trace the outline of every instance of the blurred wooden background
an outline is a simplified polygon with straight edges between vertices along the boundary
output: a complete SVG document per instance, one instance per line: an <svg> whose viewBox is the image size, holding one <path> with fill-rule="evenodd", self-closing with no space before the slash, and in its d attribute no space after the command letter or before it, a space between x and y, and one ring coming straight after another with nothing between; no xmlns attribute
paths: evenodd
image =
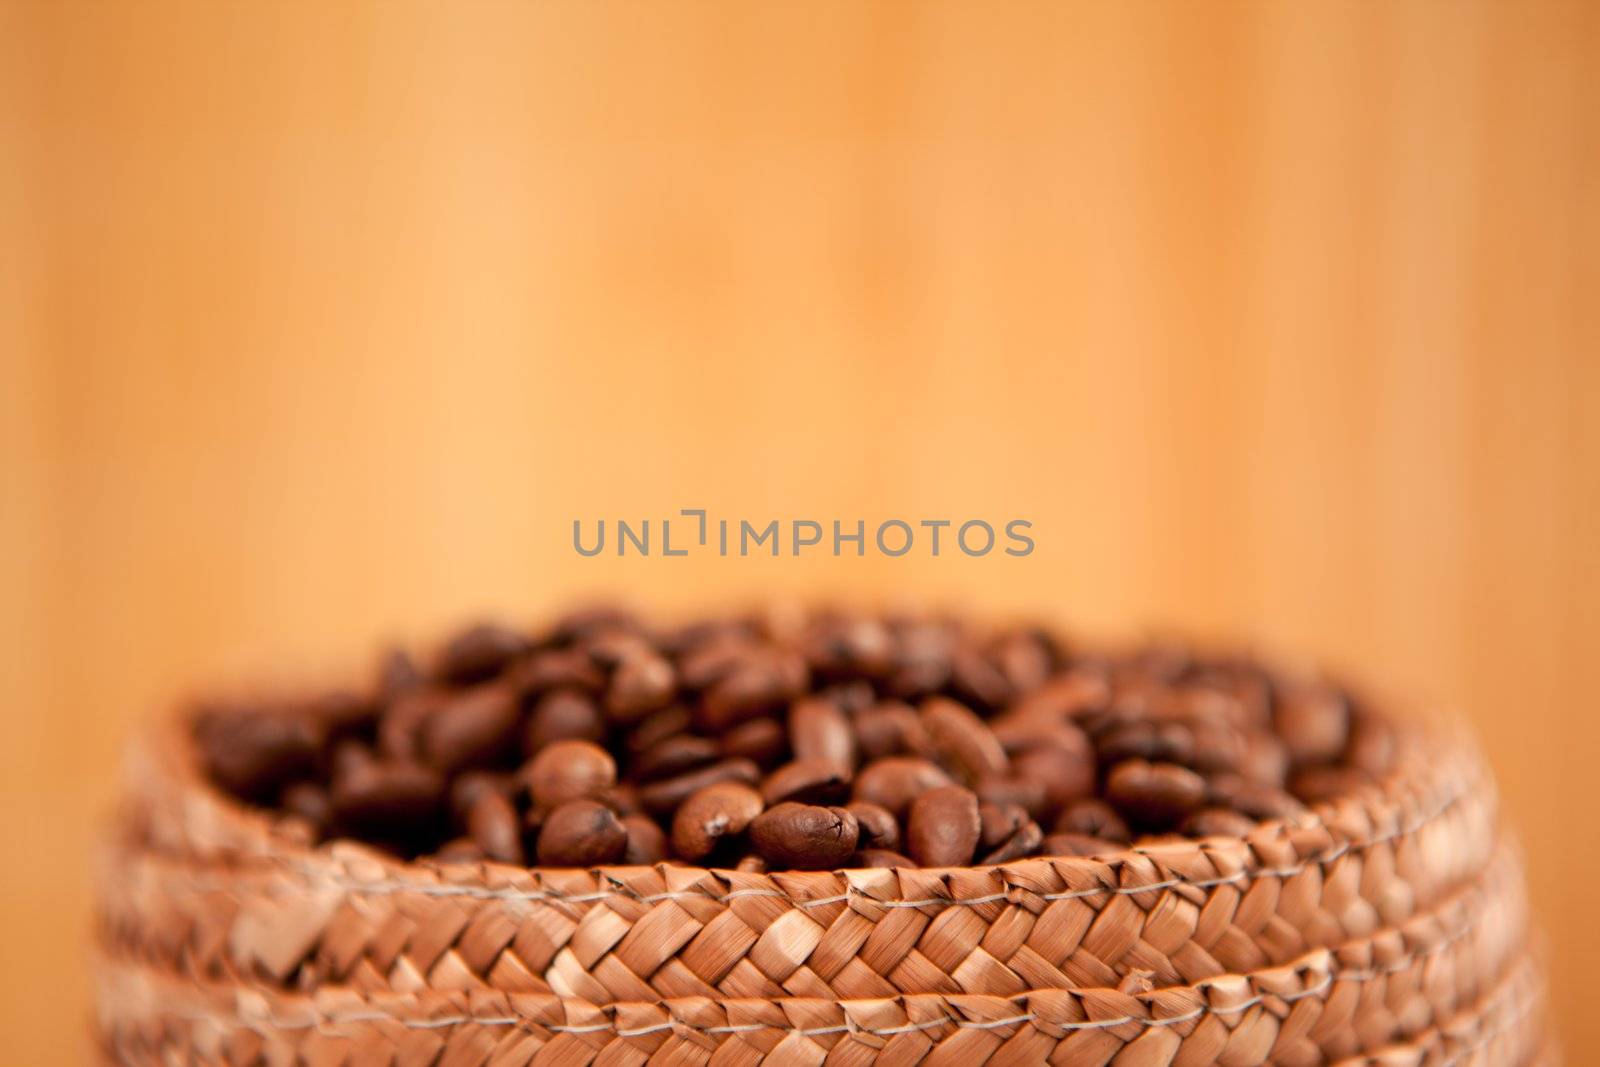
<svg viewBox="0 0 1600 1067"><path fill-rule="evenodd" d="M363 654L380 634L427 632L486 608L527 619L593 589L680 609L775 593L913 599L1055 616L1089 632L1175 625L1317 656L1396 690L1461 708L1481 730L1529 848L1568 1047L1600 1045L1600 1021L1577 985L1600 958L1600 921L1584 880L1600 875L1596 697L1600 689L1600 370L1599 7L1579 3L1119 4L52 4L0 5L0 677L6 698L0 789L11 861L1 877L0 1024L13 1062L60 1062L85 1016L83 870L126 729L187 683L293 657L333 664ZM572 518L656 517L692 505L730 516L1032 518L1039 547L1031 558L577 559L568 545Z"/></svg>

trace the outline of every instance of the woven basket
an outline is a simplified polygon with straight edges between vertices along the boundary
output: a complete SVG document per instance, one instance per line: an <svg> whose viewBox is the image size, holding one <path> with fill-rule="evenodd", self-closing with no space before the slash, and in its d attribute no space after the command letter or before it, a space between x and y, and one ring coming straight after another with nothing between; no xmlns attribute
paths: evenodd
<svg viewBox="0 0 1600 1067"><path fill-rule="evenodd" d="M1379 787L1323 805L1299 821L1265 823L1244 839L1211 838L1087 858L1035 858L995 867L755 874L677 866L559 870L401 862L349 841L309 849L287 821L237 805L202 780L187 728L172 721L138 747L130 760L128 801L104 856L98 915L98 1025L102 1051L111 1062L374 1064L911 1063L1104 1065L1548 1063L1538 969L1526 952L1527 913L1516 850L1498 835L1493 788L1471 748L1413 728L1402 731L1395 769Z"/></svg>

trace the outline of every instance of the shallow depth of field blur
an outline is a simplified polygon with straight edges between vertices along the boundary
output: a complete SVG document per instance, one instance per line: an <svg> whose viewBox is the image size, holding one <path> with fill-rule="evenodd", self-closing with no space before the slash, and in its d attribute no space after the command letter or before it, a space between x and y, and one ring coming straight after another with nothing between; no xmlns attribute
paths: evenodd
<svg viewBox="0 0 1600 1067"><path fill-rule="evenodd" d="M676 612L774 595L951 605L1060 620L1089 635L1176 628L1315 657L1389 690L1460 709L1484 737L1529 854L1568 1049L1600 1045L1600 1017L1579 1004L1600 931L1586 878L1600 877L1593 763L1599 722L1600 266L1600 8L1574 4L455 4L0 3L0 690L6 697L0 776L9 859L1 876L0 1026L14 1062L59 1062L82 1053L87 852L126 731L190 682L294 664L359 663L381 635L431 633L487 609L524 622L597 590ZM732 517L1031 519L1038 548L1028 557L579 558L571 549L571 520L657 519L689 506Z"/></svg>

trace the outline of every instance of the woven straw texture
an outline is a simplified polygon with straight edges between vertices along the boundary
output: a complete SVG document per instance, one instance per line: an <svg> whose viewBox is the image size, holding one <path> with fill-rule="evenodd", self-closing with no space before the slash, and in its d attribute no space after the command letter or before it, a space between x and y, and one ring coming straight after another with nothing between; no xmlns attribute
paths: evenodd
<svg viewBox="0 0 1600 1067"><path fill-rule="evenodd" d="M266 814L244 810L200 781L184 732L172 725L137 750L129 765L130 800L105 855L99 904L98 1031L110 1062L373 1064L1068 1064L1515 1064L1556 1061L1545 1041L1537 967L1526 954L1528 920L1518 857L1497 831L1493 788L1469 748L1408 731L1395 772L1382 787L1326 805L1298 822L1265 824L1245 840L1212 839L1141 848L1100 858L1035 858L997 867L755 874L671 866L584 871L399 863L347 841L309 850Z"/></svg>

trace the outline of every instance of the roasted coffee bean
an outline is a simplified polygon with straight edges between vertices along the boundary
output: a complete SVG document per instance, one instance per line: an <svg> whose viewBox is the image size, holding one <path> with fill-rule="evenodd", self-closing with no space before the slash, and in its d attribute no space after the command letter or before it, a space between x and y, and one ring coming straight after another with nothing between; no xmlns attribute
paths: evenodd
<svg viewBox="0 0 1600 1067"><path fill-rule="evenodd" d="M628 730L622 742L632 758L650 749L667 738L690 732L692 725L692 718L688 709L680 704L675 704L648 715Z"/></svg>
<svg viewBox="0 0 1600 1067"><path fill-rule="evenodd" d="M768 650L748 657L712 685L703 696L699 712L699 722L711 732L722 732L741 722L778 709L801 694L807 682L805 662L796 656Z"/></svg>
<svg viewBox="0 0 1600 1067"><path fill-rule="evenodd" d="M520 774L536 804L549 809L577 798L594 797L616 785L616 765L610 754L598 746L587 741L560 741L547 747L526 764Z"/></svg>
<svg viewBox="0 0 1600 1067"><path fill-rule="evenodd" d="M999 742L981 719L966 707L948 698L934 697L924 702L919 716L940 763L969 785L985 778L1004 775L1009 769L1009 762Z"/></svg>
<svg viewBox="0 0 1600 1067"><path fill-rule="evenodd" d="M648 816L639 814L630 814L620 818L627 838L623 856L619 862L625 865L638 866L654 865L668 858L670 852L666 835L657 822Z"/></svg>
<svg viewBox="0 0 1600 1067"><path fill-rule="evenodd" d="M923 867L952 867L970 863L980 838L981 826L977 796L969 790L958 786L944 786L922 794L911 803L907 817L906 840L908 854Z"/></svg>
<svg viewBox="0 0 1600 1067"><path fill-rule="evenodd" d="M721 737L723 755L728 758L741 758L750 760L764 768L771 768L784 760L789 751L789 742L784 730L776 720L765 718L752 720L735 727Z"/></svg>
<svg viewBox="0 0 1600 1067"><path fill-rule="evenodd" d="M637 789L632 783L623 782L603 791L595 797L620 815L642 814L643 808L638 797Z"/></svg>
<svg viewBox="0 0 1600 1067"><path fill-rule="evenodd" d="M1193 756L1189 763L1192 768L1204 774L1229 773L1238 771L1246 756L1246 745L1244 735L1238 727L1225 723L1201 719L1188 722L1194 745Z"/></svg>
<svg viewBox="0 0 1600 1067"><path fill-rule="evenodd" d="M606 676L582 648L542 650L512 665L506 675L508 682L522 694L531 695L555 689L571 689L591 694L599 693L606 685Z"/></svg>
<svg viewBox="0 0 1600 1067"><path fill-rule="evenodd" d="M840 619L819 620L808 633L805 645L808 660L817 673L826 678L882 678L894 667L893 636L881 621L873 619Z"/></svg>
<svg viewBox="0 0 1600 1067"><path fill-rule="evenodd" d="M1126 822L1106 802L1093 798L1085 798L1074 802L1063 809L1054 824L1054 833L1076 834L1125 843L1131 841L1132 833Z"/></svg>
<svg viewBox="0 0 1600 1067"><path fill-rule="evenodd" d="M1049 676L1055 659L1054 649L1047 635L1036 631L1010 632L999 641L994 653L995 663L1014 693L1030 692L1043 684Z"/></svg>
<svg viewBox="0 0 1600 1067"><path fill-rule="evenodd" d="M591 697L575 689L561 688L547 691L536 700L524 728L523 752L531 757L552 743L565 740L578 740L598 743L605 739L606 727L602 716Z"/></svg>
<svg viewBox="0 0 1600 1067"><path fill-rule="evenodd" d="M1218 837L1241 838L1246 836L1256 828L1255 821L1231 809L1214 807L1199 810L1186 817L1179 829L1182 834L1192 837Z"/></svg>
<svg viewBox="0 0 1600 1067"><path fill-rule="evenodd" d="M761 796L752 787L736 782L721 782L703 788L694 793L678 808L673 821L671 840L674 849L681 858L693 861L704 859L726 838L743 833L764 807Z"/></svg>
<svg viewBox="0 0 1600 1067"><path fill-rule="evenodd" d="M683 775L642 786L638 791L639 802L646 812L659 817L666 817L693 793L706 786L725 781L735 781L753 785L761 778L759 768L751 761L744 759L725 759L709 766Z"/></svg>
<svg viewBox="0 0 1600 1067"><path fill-rule="evenodd" d="M1009 703L1015 692L1007 678L996 665L976 649L959 646L952 655L950 687L958 697L980 708L997 709Z"/></svg>
<svg viewBox="0 0 1600 1067"><path fill-rule="evenodd" d="M1261 820L1298 818L1308 811L1301 802L1283 789L1234 777L1219 777L1209 784L1208 795L1211 803L1231 808L1253 819Z"/></svg>
<svg viewBox="0 0 1600 1067"><path fill-rule="evenodd" d="M370 735L377 721L381 708L379 702L349 690L331 690L316 695L307 702L305 711L309 718L320 727L319 732L329 739Z"/></svg>
<svg viewBox="0 0 1600 1067"><path fill-rule="evenodd" d="M1289 792L1303 804L1314 804L1329 801L1342 797L1357 796L1373 785L1371 777L1364 772L1351 767L1308 767L1296 772L1290 781Z"/></svg>
<svg viewBox="0 0 1600 1067"><path fill-rule="evenodd" d="M1130 847L1126 844L1077 833L1055 833L1045 837L1040 847L1042 855L1049 856L1089 857L1113 854L1124 850Z"/></svg>
<svg viewBox="0 0 1600 1067"><path fill-rule="evenodd" d="M1334 762L1344 753L1349 737L1350 718L1348 704L1339 694L1325 689L1307 686L1281 688L1277 695L1274 723L1277 733L1287 748L1292 762L1298 765Z"/></svg>
<svg viewBox="0 0 1600 1067"><path fill-rule="evenodd" d="M981 780L973 787L981 802L1003 805L1017 804L1027 811L1030 818L1038 819L1045 815L1047 807L1047 793L1043 783L1031 779L1009 776Z"/></svg>
<svg viewBox="0 0 1600 1067"><path fill-rule="evenodd" d="M895 851L882 849L863 849L854 856L850 866L864 868L916 868L916 863L908 857Z"/></svg>
<svg viewBox="0 0 1600 1067"><path fill-rule="evenodd" d="M414 833L437 818L444 798L445 782L436 769L409 762L389 760L372 760L351 765L333 780L330 798L334 819L338 825L355 833L368 833L385 840Z"/></svg>
<svg viewBox="0 0 1600 1067"><path fill-rule="evenodd" d="M673 698L676 682L674 670L669 661L652 651L626 656L617 665L604 697L605 709L613 721L626 723L637 721L649 713L667 705Z"/></svg>
<svg viewBox="0 0 1600 1067"><path fill-rule="evenodd" d="M739 860L735 867L737 871L748 873L765 873L769 868L767 862L759 855L750 854L745 856Z"/></svg>
<svg viewBox="0 0 1600 1067"><path fill-rule="evenodd" d="M478 863L486 859L479 845L469 837L460 837L448 841L435 852L434 857L439 863Z"/></svg>
<svg viewBox="0 0 1600 1067"><path fill-rule="evenodd" d="M305 717L275 712L218 710L202 718L196 735L207 772L226 789L248 799L261 799L275 792L287 782L312 773L322 738L315 724Z"/></svg>
<svg viewBox="0 0 1600 1067"><path fill-rule="evenodd" d="M1109 682L1103 670L1086 664L1076 664L1070 669L1054 675L1036 688L1021 695L1004 716L1021 723L1026 721L1060 723L1093 709L1104 707L1110 696Z"/></svg>
<svg viewBox="0 0 1600 1067"><path fill-rule="evenodd" d="M482 681L500 672L513 660L528 650L530 644L523 636L505 627L491 623L481 623L465 630L453 637L440 652L436 673L445 680L455 684L467 684Z"/></svg>
<svg viewBox="0 0 1600 1067"><path fill-rule="evenodd" d="M1193 771L1172 763L1155 763L1136 759L1123 762L1112 768L1107 777L1106 794L1109 801L1123 816L1136 825L1148 829L1167 827L1175 824L1205 801L1207 789L1205 780Z"/></svg>
<svg viewBox="0 0 1600 1067"><path fill-rule="evenodd" d="M892 630L895 640L894 667L885 686L891 694L904 699L919 699L942 689L950 679L952 667L953 636L947 627L935 622L914 622Z"/></svg>
<svg viewBox="0 0 1600 1067"><path fill-rule="evenodd" d="M304 820L318 833L323 832L330 823L332 812L331 803L326 790L312 782L300 782L288 786L283 792L279 805L286 811Z"/></svg>
<svg viewBox="0 0 1600 1067"><path fill-rule="evenodd" d="M768 809L751 822L749 830L752 843L767 862L780 869L811 870L831 869L841 866L855 850L859 833L855 817L845 808L817 806L786 802Z"/></svg>
<svg viewBox="0 0 1600 1067"><path fill-rule="evenodd" d="M1101 764L1108 766L1131 759L1140 759L1151 762L1168 762L1188 765L1194 757L1194 739L1189 729L1183 723L1145 719L1123 723L1114 727L1095 743Z"/></svg>
<svg viewBox="0 0 1600 1067"><path fill-rule="evenodd" d="M684 774L713 763L721 756L722 746L718 741L689 734L679 734L663 739L639 755L632 763L632 776L640 782L647 782Z"/></svg>
<svg viewBox="0 0 1600 1067"><path fill-rule="evenodd" d="M704 690L730 674L752 656L760 646L752 634L744 631L735 630L717 634L698 642L681 652L676 672L682 685L689 690Z"/></svg>
<svg viewBox="0 0 1600 1067"><path fill-rule="evenodd" d="M923 759L896 756L879 759L865 766L856 776L853 784L852 799L877 805L887 810L897 818L902 817L916 798L927 791L952 784L951 778L935 764Z"/></svg>
<svg viewBox="0 0 1600 1067"><path fill-rule="evenodd" d="M850 795L850 775L848 770L831 760L820 759L790 761L764 778L761 789L762 796L769 806L789 801L807 804L827 804L841 802Z"/></svg>
<svg viewBox="0 0 1600 1067"><path fill-rule="evenodd" d="M419 687L400 694L381 714L377 730L377 748L384 756L395 759L414 760L419 758L419 736L424 724L433 713L447 704L450 698L448 690L429 687Z"/></svg>
<svg viewBox="0 0 1600 1067"><path fill-rule="evenodd" d="M868 761L894 755L912 755L926 758L933 754L932 744L916 711L902 702L886 702L863 710L854 718L854 727L862 758Z"/></svg>
<svg viewBox="0 0 1600 1067"><path fill-rule="evenodd" d="M986 852L994 849L1006 841L1031 819L1025 809L1018 805L1000 805L980 802L979 806L980 826L979 849Z"/></svg>
<svg viewBox="0 0 1600 1067"><path fill-rule="evenodd" d="M541 865L557 867L588 867L616 863L624 856L628 842L628 834L616 814L603 804L592 800L574 799L553 808L544 820L537 839L537 855Z"/></svg>
<svg viewBox="0 0 1600 1067"><path fill-rule="evenodd" d="M988 865L1002 864L1035 854L1042 844L1044 837L1042 830L1036 822L1029 820L1017 829L1011 836L988 853L981 856L980 863Z"/></svg>
<svg viewBox="0 0 1600 1067"><path fill-rule="evenodd" d="M900 846L900 832L897 819L885 809L874 804L859 802L853 802L845 806L857 820L859 831L858 845L862 849L894 850Z"/></svg>
<svg viewBox="0 0 1600 1067"><path fill-rule="evenodd" d="M518 702L512 688L500 683L487 683L463 692L432 710L421 725L419 749L424 761L446 773L500 762L514 752L520 717Z"/></svg>
<svg viewBox="0 0 1600 1067"><path fill-rule="evenodd" d="M1248 780L1267 785L1279 786L1284 783L1290 770L1290 756L1287 748L1278 738L1265 734L1253 734L1244 740L1241 755L1237 765L1237 774Z"/></svg>
<svg viewBox="0 0 1600 1067"><path fill-rule="evenodd" d="M797 761L819 761L831 763L846 771L853 770L856 764L856 744L850 721L836 704L824 697L810 697L795 701L788 713L789 741Z"/></svg>
<svg viewBox="0 0 1600 1067"><path fill-rule="evenodd" d="M1011 761L1014 776L1042 783L1045 793L1045 812L1059 811L1073 801L1094 792L1096 772L1095 757L1085 741L1083 752L1057 744L1047 744L1018 753Z"/></svg>
<svg viewBox="0 0 1600 1067"><path fill-rule="evenodd" d="M477 796L467 813L466 822L469 837L478 845L487 859L502 863L520 865L525 861L517 814L509 799L497 791L486 791Z"/></svg>
<svg viewBox="0 0 1600 1067"><path fill-rule="evenodd" d="M516 782L514 776L502 772L470 771L457 776L451 781L448 792L450 810L457 820L464 823L470 810L479 798L486 793L496 793L510 801L516 792Z"/></svg>

